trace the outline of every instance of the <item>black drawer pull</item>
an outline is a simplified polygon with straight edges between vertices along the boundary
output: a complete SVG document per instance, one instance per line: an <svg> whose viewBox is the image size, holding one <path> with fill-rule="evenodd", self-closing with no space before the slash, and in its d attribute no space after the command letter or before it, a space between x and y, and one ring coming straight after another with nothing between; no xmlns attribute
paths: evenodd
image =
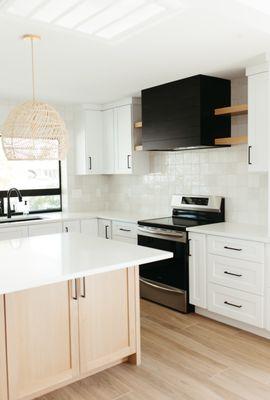
<svg viewBox="0 0 270 400"><path fill-rule="evenodd" d="M242 305L238 305L231 303L227 301L224 301L224 304L238 308L242 308Z"/></svg>
<svg viewBox="0 0 270 400"><path fill-rule="evenodd" d="M131 231L130 229L119 228L120 231L128 232L132 232Z"/></svg>
<svg viewBox="0 0 270 400"><path fill-rule="evenodd" d="M228 271L224 271L224 274L231 275L237 277L242 277L242 274L240 274L232 273Z"/></svg>
<svg viewBox="0 0 270 400"><path fill-rule="evenodd" d="M227 249L237 251L242 251L242 249L230 247L228 246L224 246L224 249Z"/></svg>
<svg viewBox="0 0 270 400"><path fill-rule="evenodd" d="M251 165L252 165L251 158L251 150L252 146L248 146L248 164Z"/></svg>

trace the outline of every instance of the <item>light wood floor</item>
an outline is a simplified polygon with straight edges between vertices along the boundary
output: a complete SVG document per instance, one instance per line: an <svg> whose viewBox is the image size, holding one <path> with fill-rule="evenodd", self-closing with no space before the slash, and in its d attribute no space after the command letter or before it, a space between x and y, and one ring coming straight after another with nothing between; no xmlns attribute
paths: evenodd
<svg viewBox="0 0 270 400"><path fill-rule="evenodd" d="M142 367L137 367L127 364L123 364L40 398L39 400L176 400L218 400L222 399L231 400L270 400L270 341L194 314L183 315L146 301L142 301Z"/></svg>

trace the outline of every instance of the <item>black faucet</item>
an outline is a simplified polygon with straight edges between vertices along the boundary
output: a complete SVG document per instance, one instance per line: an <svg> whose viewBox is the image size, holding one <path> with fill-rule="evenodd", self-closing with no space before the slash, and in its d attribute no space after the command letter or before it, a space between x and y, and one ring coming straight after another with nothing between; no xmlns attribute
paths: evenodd
<svg viewBox="0 0 270 400"><path fill-rule="evenodd" d="M22 202L22 196L20 191L16 188L10 188L7 194L7 218L11 218L11 216L14 212L15 214L15 210L11 210L10 205L10 199L12 192L16 192L17 196L19 200L19 202Z"/></svg>

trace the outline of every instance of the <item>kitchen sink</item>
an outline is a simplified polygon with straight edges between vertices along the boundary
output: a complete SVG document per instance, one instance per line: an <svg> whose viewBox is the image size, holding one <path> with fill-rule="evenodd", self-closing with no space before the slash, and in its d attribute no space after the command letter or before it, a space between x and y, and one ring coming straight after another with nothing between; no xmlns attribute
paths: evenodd
<svg viewBox="0 0 270 400"><path fill-rule="evenodd" d="M17 222L33 221L37 220L41 220L43 219L42 217L28 216L17 216L19 217L14 217L9 219L6 217L4 217L0 218L0 224L10 223Z"/></svg>

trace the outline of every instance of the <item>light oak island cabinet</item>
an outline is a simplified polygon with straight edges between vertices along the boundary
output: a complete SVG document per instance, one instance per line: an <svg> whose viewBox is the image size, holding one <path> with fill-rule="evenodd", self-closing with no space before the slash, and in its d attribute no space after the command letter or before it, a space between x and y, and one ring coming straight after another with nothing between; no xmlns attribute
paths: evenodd
<svg viewBox="0 0 270 400"><path fill-rule="evenodd" d="M138 267L131 267L65 282L53 284L0 296L0 351L0 400L30 400L72 382L119 363L128 360L132 363L140 364L139 321L139 304ZM7 348L7 356L4 355Z"/></svg>
<svg viewBox="0 0 270 400"><path fill-rule="evenodd" d="M7 394L7 379L6 360L6 340L5 333L4 302L4 296L0 296L0 399L2 400L6 400L8 399Z"/></svg>
<svg viewBox="0 0 270 400"><path fill-rule="evenodd" d="M77 308L72 298L68 282L64 282L9 294L5 296L6 314L7 353L9 400L19 400L33 398L44 392L49 388L68 382L79 375L78 360L78 328L76 323L77 315Z"/></svg>

